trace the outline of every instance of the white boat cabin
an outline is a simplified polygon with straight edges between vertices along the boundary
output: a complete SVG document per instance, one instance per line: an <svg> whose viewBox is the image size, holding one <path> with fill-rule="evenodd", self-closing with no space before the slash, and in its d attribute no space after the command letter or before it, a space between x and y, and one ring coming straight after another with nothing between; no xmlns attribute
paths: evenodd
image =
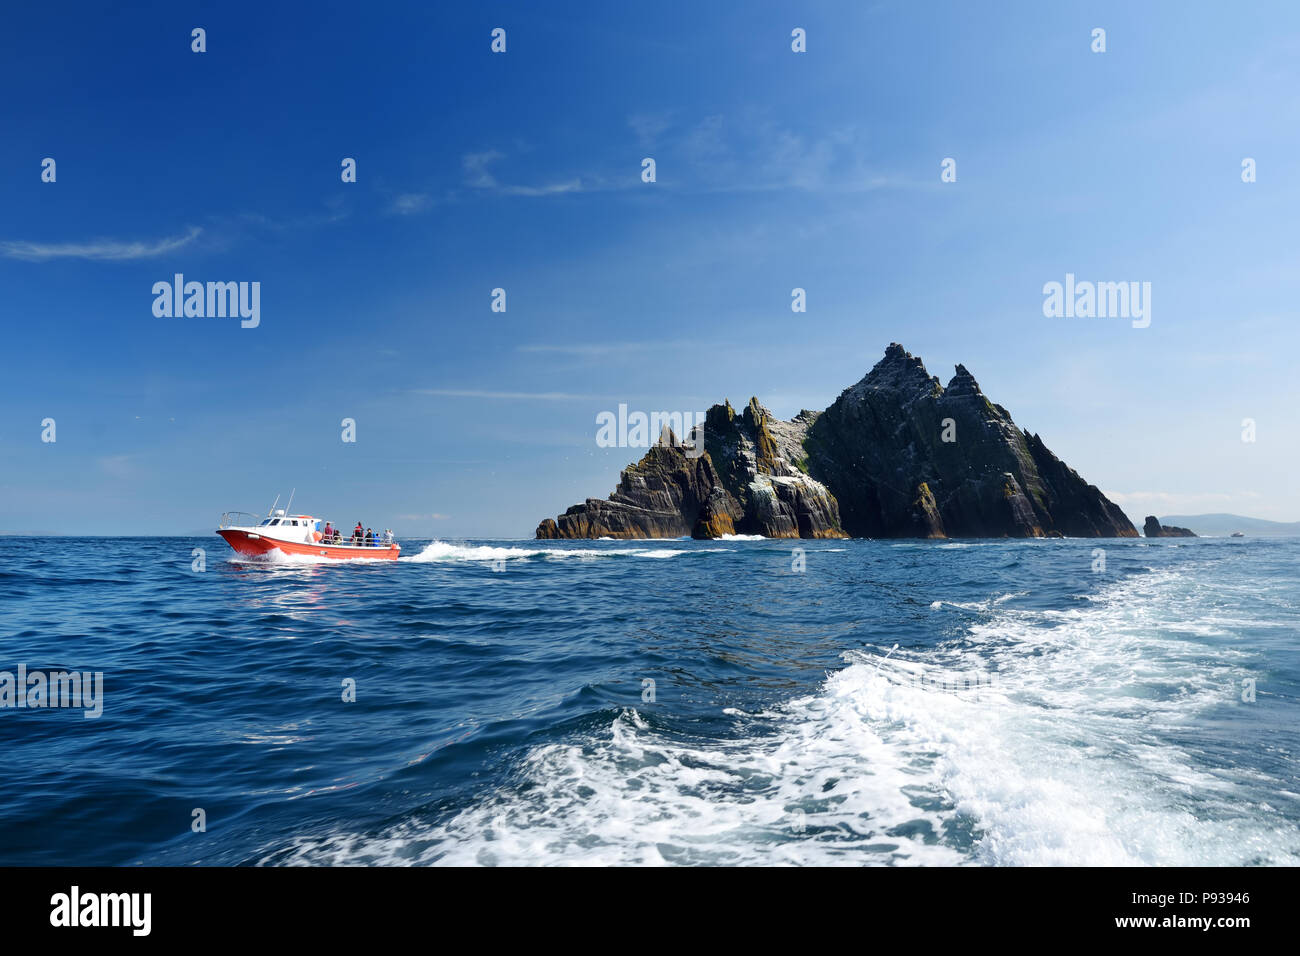
<svg viewBox="0 0 1300 956"><path fill-rule="evenodd" d="M284 540L312 543L320 539L312 534L321 530L321 522L308 515L286 515L283 509L275 510L257 526L257 530L269 537Z"/></svg>

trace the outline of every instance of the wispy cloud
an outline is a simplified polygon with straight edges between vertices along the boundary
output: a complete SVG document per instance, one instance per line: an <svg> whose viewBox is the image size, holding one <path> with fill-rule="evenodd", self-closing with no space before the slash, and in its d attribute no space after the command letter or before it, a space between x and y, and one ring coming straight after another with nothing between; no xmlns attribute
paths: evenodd
<svg viewBox="0 0 1300 956"><path fill-rule="evenodd" d="M503 400L584 401L600 398L598 396L556 392L527 392L449 389L412 389L413 394L448 397L458 397Z"/></svg>
<svg viewBox="0 0 1300 956"><path fill-rule="evenodd" d="M400 514L396 516L399 520L408 521L439 520L446 520L450 518L450 515L439 513L428 513L424 514Z"/></svg>
<svg viewBox="0 0 1300 956"><path fill-rule="evenodd" d="M400 215L412 215L420 212L431 206L432 200L427 193L404 193L395 197L390 204L388 211L393 214Z"/></svg>
<svg viewBox="0 0 1300 956"><path fill-rule="evenodd" d="M496 150L489 150L481 152L465 154L462 158L462 165L467 184L475 188L493 191L506 195L525 196L543 196L583 191L583 184L579 178L538 186L501 184L488 166L504 158L504 154Z"/></svg>
<svg viewBox="0 0 1300 956"><path fill-rule="evenodd" d="M636 135L639 145L646 147L653 146L671 126L670 114L665 113L640 113L629 116L627 120L628 125Z"/></svg>
<svg viewBox="0 0 1300 956"><path fill-rule="evenodd" d="M870 141L864 129L851 123L826 129L812 135L799 134L759 110L746 110L741 116L705 115L692 125L679 125L661 146L669 156L678 155L683 166L691 171L692 188L715 192L742 192L788 190L811 192L846 193L921 185L916 182L883 173L869 166L863 157L871 154ZM672 185L672 177L663 176L663 183ZM655 133L659 136L670 127L665 126Z"/></svg>
<svg viewBox="0 0 1300 956"><path fill-rule="evenodd" d="M10 241L0 242L0 256L26 261L43 261L71 258L99 261L127 261L157 257L174 251L190 244L203 232L200 227L191 227L184 235L153 241L128 241L106 238L79 243L44 243L21 241Z"/></svg>
<svg viewBox="0 0 1300 956"><path fill-rule="evenodd" d="M234 226L253 226L276 232L314 228L343 221L351 217L351 210L346 200L341 197L334 196L326 199L323 203L325 210L321 212L281 217L272 217L262 213L248 211L238 214L232 221Z"/></svg>
<svg viewBox="0 0 1300 956"><path fill-rule="evenodd" d="M549 344L526 344L517 346L517 351L527 353L539 353L571 355L589 357L605 357L613 355L629 355L655 351L673 351L690 348L701 348L700 343L689 340L664 341L648 342Z"/></svg>
<svg viewBox="0 0 1300 956"><path fill-rule="evenodd" d="M131 456L124 454L101 457L97 460L97 464L101 471L110 477L118 479L130 479L137 473Z"/></svg>
<svg viewBox="0 0 1300 956"><path fill-rule="evenodd" d="M526 196L543 196L579 192L583 191L583 185L581 179L575 178L569 181L536 187L526 186L501 186L501 191L507 195Z"/></svg>
<svg viewBox="0 0 1300 956"><path fill-rule="evenodd" d="M658 189L716 193L798 190L811 193L856 193L882 189L926 187L921 181L889 174L869 166L864 157L871 155L870 140L863 128L851 122L805 134L794 130L759 110L750 109L736 116L709 113L691 122L677 121L669 112L631 114L626 121L640 148L653 151L660 164ZM577 176L538 185L503 182L495 170L509 158L497 148L462 154L463 183L472 189L507 196L540 196L642 189L639 164L622 155L616 169L606 163Z"/></svg>
<svg viewBox="0 0 1300 956"><path fill-rule="evenodd" d="M487 168L490 164L503 157L501 152L494 150L489 150L484 152L465 154L462 158L462 165L465 175L467 184L480 188L496 188L498 184L495 178Z"/></svg>

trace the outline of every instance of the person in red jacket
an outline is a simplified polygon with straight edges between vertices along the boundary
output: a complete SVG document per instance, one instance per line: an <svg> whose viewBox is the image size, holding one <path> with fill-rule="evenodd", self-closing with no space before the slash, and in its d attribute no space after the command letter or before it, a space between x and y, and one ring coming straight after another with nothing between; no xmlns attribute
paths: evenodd
<svg viewBox="0 0 1300 956"><path fill-rule="evenodd" d="M353 532L352 539L353 544L360 544L364 530L360 521L359 520Z"/></svg>

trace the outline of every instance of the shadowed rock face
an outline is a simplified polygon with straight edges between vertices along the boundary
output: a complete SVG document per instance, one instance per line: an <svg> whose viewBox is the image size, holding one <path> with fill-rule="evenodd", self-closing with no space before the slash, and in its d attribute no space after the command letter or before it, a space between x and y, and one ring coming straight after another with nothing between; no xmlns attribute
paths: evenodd
<svg viewBox="0 0 1300 956"><path fill-rule="evenodd" d="M692 459L675 441L660 441L636 464L623 471L618 487L607 500L591 499L570 508L555 520L545 518L536 531L536 538L653 538L686 536L713 537L734 532L734 522L743 516L735 501L727 496L708 453Z"/></svg>
<svg viewBox="0 0 1300 956"><path fill-rule="evenodd" d="M856 537L1037 537L1041 536L1132 537L1138 533L1120 509L1050 452L1038 436L1019 430L1005 409L991 402L962 364L946 388L898 344L891 344L883 358L862 380L845 391L810 427L805 443L810 473L829 487L839 500L844 529Z"/></svg>
<svg viewBox="0 0 1300 956"><path fill-rule="evenodd" d="M1162 526L1156 516L1147 516L1145 519L1143 533L1147 538L1168 537L1196 537L1197 535L1189 529L1175 526Z"/></svg>
<svg viewBox="0 0 1300 956"><path fill-rule="evenodd" d="M1120 509L1049 451L1039 438L1016 427L1006 410L986 399L972 375L961 364L946 388L898 344L892 344L879 364L822 413L804 411L790 421L779 421L754 398L739 415L729 403L713 406L705 416L705 454L692 460L679 448L661 443L623 473L619 486L608 500L591 499L538 526L537 537L715 537L733 532L779 537L1036 537L1040 536L1131 537L1138 533Z"/></svg>

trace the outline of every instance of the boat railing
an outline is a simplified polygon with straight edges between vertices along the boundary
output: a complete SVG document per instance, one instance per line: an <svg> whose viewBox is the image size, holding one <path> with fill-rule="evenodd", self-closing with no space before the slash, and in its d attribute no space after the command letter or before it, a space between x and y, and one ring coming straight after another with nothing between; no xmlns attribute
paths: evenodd
<svg viewBox="0 0 1300 956"><path fill-rule="evenodd" d="M368 542L361 538L357 538L350 534L346 535L334 534L336 535L323 537L319 544L356 548L363 548L386 549L391 548L396 542L395 536L392 542L384 540L382 536L372 543Z"/></svg>
<svg viewBox="0 0 1300 956"><path fill-rule="evenodd" d="M237 511L222 513L218 526L219 530L235 527L250 527L259 525L262 519L260 516L250 513Z"/></svg>

